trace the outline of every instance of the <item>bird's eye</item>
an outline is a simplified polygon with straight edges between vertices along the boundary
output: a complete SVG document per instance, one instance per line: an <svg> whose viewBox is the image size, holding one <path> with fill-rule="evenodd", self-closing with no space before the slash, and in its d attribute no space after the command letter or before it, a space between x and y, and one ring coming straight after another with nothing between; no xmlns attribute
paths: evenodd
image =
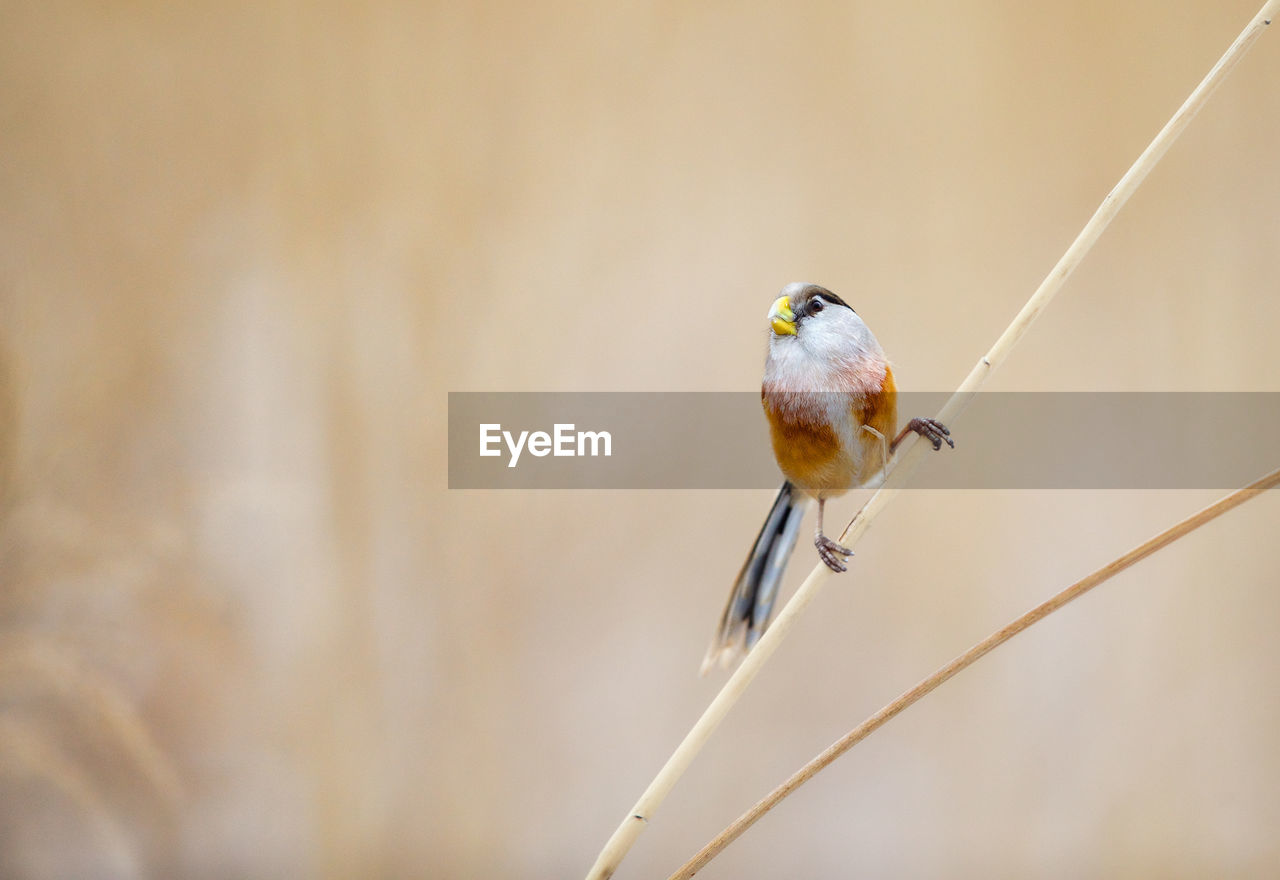
<svg viewBox="0 0 1280 880"><path fill-rule="evenodd" d="M811 300L808 310L810 314L816 314L822 311L825 305L825 304L820 298L815 298Z"/></svg>

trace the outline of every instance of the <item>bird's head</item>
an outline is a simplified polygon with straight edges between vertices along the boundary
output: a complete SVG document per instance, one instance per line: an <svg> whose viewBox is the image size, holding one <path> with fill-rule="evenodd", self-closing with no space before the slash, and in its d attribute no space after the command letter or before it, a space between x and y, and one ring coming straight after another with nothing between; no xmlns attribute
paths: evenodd
<svg viewBox="0 0 1280 880"><path fill-rule="evenodd" d="M765 386L797 390L846 390L880 387L887 367L882 348L868 327L847 303L831 291L816 284L797 282L785 286L769 311L769 352L766 361Z"/></svg>
<svg viewBox="0 0 1280 880"><path fill-rule="evenodd" d="M863 347L878 347L863 321L845 301L827 289L815 284L796 282L786 286L771 306L768 318L771 331L770 340L771 347L798 345L811 355L831 357L847 357Z"/></svg>

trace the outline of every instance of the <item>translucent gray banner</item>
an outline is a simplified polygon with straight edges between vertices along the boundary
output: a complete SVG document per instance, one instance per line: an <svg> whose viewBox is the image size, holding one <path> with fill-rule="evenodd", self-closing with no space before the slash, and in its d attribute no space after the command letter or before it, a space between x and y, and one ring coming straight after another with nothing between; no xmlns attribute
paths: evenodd
<svg viewBox="0 0 1280 880"><path fill-rule="evenodd" d="M1280 466L1280 392L1116 393L980 393L952 427L957 448L929 455L910 483L914 489L1232 489ZM453 392L449 394L449 487L458 489L773 489L782 479L774 461L759 392L701 393L643 392L521 393ZM946 393L901 393L898 402L900 426L913 416L934 416L950 394Z"/></svg>

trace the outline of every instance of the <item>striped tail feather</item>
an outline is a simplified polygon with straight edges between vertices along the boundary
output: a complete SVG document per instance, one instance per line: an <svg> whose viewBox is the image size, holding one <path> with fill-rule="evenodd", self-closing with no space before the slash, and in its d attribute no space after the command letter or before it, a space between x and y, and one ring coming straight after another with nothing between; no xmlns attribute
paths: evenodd
<svg viewBox="0 0 1280 880"><path fill-rule="evenodd" d="M715 636L702 663L701 675L717 664L729 668L749 651L767 628L787 562L796 544L799 531L809 499L786 481L780 489L752 549L738 574Z"/></svg>

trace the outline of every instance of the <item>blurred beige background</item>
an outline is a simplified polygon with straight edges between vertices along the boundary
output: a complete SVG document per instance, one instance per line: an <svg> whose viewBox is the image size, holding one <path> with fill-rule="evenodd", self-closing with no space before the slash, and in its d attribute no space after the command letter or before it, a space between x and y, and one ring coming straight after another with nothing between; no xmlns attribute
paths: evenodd
<svg viewBox="0 0 1280 880"><path fill-rule="evenodd" d="M906 389L951 389L1034 288L1115 181L1253 14L1257 2L1077 4L202 4L4 3L0 34L0 877L577 877L720 684L695 673L731 579L769 502L769 492L453 493L445 487L448 390L728 390L758 386L766 306L788 280L818 280L851 301L885 343ZM1280 872L1279 497L1251 502L1023 636L878 733L755 828L706 871L706 877L1268 877ZM617 876L660 878L797 765L901 690L1007 619L1214 497L1211 493L917 493L901 498L859 547L852 573L829 588L676 789ZM1276 259L1280 233L1280 34L1267 34L1159 168L990 387L1002 389L1280 390Z"/></svg>

